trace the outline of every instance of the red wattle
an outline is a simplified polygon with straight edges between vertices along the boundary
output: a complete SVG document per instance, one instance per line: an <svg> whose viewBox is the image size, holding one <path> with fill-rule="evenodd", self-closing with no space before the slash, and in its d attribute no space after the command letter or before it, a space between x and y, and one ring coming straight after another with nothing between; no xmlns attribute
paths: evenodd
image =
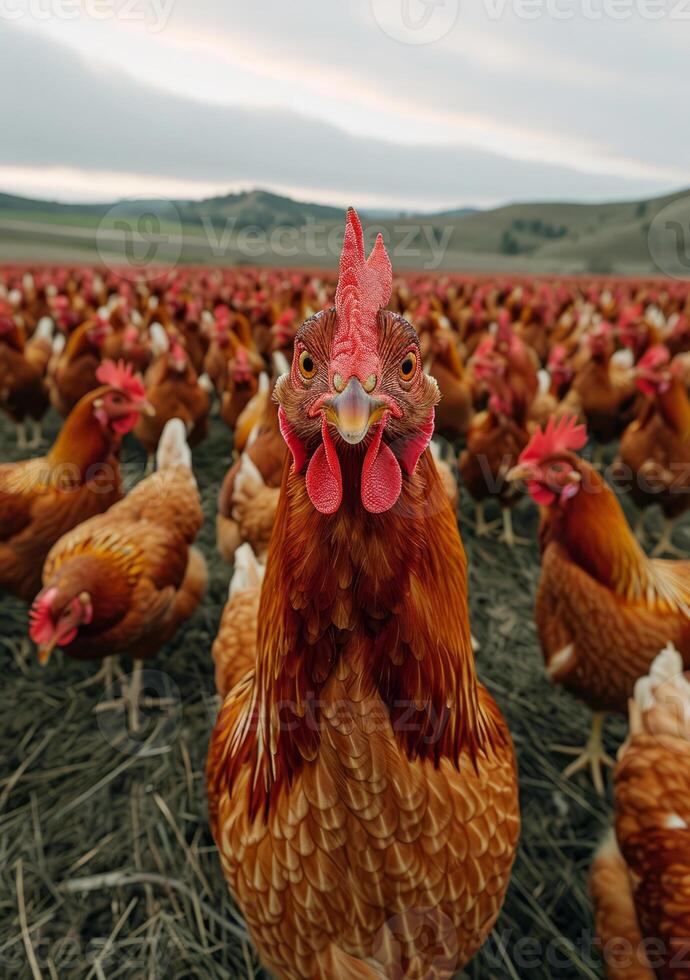
<svg viewBox="0 0 690 980"><path fill-rule="evenodd" d="M337 511L342 500L342 479L339 461L329 433L327 423L324 418L322 425L322 443L311 458L306 475L306 485L309 496L314 506L321 514L332 514Z"/></svg>
<svg viewBox="0 0 690 980"><path fill-rule="evenodd" d="M297 473L301 472L306 462L307 454L306 448L296 433L287 419L283 406L281 405L278 411L279 427L282 435L293 457L294 472Z"/></svg>
<svg viewBox="0 0 690 980"><path fill-rule="evenodd" d="M366 453L362 468L361 481L361 499L366 510L372 513L382 513L388 510L396 503L402 489L402 473L399 463L388 445L381 442L386 421L385 416L379 426Z"/></svg>

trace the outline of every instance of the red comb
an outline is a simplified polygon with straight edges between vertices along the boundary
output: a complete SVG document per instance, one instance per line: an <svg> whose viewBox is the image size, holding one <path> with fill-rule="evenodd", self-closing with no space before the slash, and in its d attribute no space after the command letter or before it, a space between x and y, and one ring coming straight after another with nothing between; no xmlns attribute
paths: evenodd
<svg viewBox="0 0 690 980"><path fill-rule="evenodd" d="M392 289L392 267L380 233L368 260L365 256L362 226L355 210L351 207L347 213L347 219L343 247L340 259L338 284L335 301L337 316L337 323L332 350L332 361L334 368L346 378L355 374L366 375L376 370L375 358L377 343L377 313L389 302ZM354 358L358 362L355 370Z"/></svg>
<svg viewBox="0 0 690 980"><path fill-rule="evenodd" d="M146 390L140 377L134 374L132 366L120 360L117 364L111 360L105 360L98 368L96 372L97 380L102 384L111 386L120 390L126 394L134 401L143 401L146 397Z"/></svg>
<svg viewBox="0 0 690 980"><path fill-rule="evenodd" d="M57 593L57 588L52 588L36 596L29 614L30 627L29 634L31 638L37 645L46 644L51 640L55 625L52 618L51 605Z"/></svg>
<svg viewBox="0 0 690 980"><path fill-rule="evenodd" d="M548 367L560 366L567 358L567 351L564 345L555 345L552 349L548 359Z"/></svg>
<svg viewBox="0 0 690 980"><path fill-rule="evenodd" d="M637 367L639 369L652 371L667 364L670 359L670 353L667 347L662 344L656 344L648 349L638 362Z"/></svg>
<svg viewBox="0 0 690 980"><path fill-rule="evenodd" d="M537 428L530 441L519 457L519 463L534 462L539 462L546 457L569 451L576 452L583 448L587 441L587 432L585 424L578 424L576 415L565 416L556 422L555 416L550 417L544 429Z"/></svg>

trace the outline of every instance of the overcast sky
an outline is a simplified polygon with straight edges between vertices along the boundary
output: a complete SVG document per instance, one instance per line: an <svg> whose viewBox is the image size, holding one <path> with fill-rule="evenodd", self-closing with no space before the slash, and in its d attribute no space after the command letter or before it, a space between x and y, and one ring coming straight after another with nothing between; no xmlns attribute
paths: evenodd
<svg viewBox="0 0 690 980"><path fill-rule="evenodd" d="M193 198L258 186L325 203L428 209L540 199L598 200L656 194L690 185L690 74L687 51L690 5L682 0L460 0L384 0L0 0L0 190L68 200L99 200L146 194Z"/></svg>

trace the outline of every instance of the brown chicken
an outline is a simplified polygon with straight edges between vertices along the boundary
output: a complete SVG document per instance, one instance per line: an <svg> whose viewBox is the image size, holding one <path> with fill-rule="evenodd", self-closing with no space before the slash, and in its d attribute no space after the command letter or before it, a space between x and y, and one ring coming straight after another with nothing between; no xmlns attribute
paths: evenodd
<svg viewBox="0 0 690 980"><path fill-rule="evenodd" d="M291 372L276 385L282 429L294 458L286 468L261 598L255 669L227 696L212 736L207 771L211 823L226 877L266 968L278 978L368 978L410 975L449 978L471 958L489 935L501 906L515 852L519 825L514 758L509 733L493 700L476 678L467 607L466 561L456 524L428 448L438 394L436 383L424 374L415 330L402 317L381 310L391 295L391 267L380 237L369 259L365 259L361 225L349 211L335 307L308 320L298 332Z"/></svg>
<svg viewBox="0 0 690 980"><path fill-rule="evenodd" d="M170 420L161 439L159 461L163 468L143 481L104 514L89 519L59 539L49 553L43 569L43 588L35 599L31 614L31 636L37 645L39 661L45 665L56 646L76 660L94 660L124 654L134 658L134 679L128 698L132 728L138 725L140 666L166 644L197 607L205 591L207 575L203 557L192 545L203 522L200 498L191 467L191 455L185 440L186 430L181 420Z"/></svg>
<svg viewBox="0 0 690 980"><path fill-rule="evenodd" d="M51 402L58 412L65 418L82 397L98 386L96 372L102 360L102 346L110 331L109 323L101 319L85 321L73 331L68 338L64 348L56 360L54 370L49 380Z"/></svg>
<svg viewBox="0 0 690 980"><path fill-rule="evenodd" d="M450 329L439 329L429 336L430 352L425 364L425 369L438 383L441 398L436 415L435 430L448 439L456 439L467 434L474 411L473 404L474 395L471 375L464 368L458 353L455 337Z"/></svg>
<svg viewBox="0 0 690 980"><path fill-rule="evenodd" d="M264 406L264 415L251 443L236 463L230 468L223 482L219 496L217 520L216 525L218 550L225 561L232 564L236 550L243 540L238 521L233 514L235 503L235 480L245 457L253 464L261 479L250 479L245 480L244 496L250 495L252 485L256 486L260 493L268 500L268 494L264 494L264 490L280 487L287 448L280 432L276 404L271 400ZM272 501L271 528L275 514L276 500ZM247 507L251 508L251 497L248 498Z"/></svg>
<svg viewBox="0 0 690 980"><path fill-rule="evenodd" d="M669 645L654 661L648 675L638 680L630 707L630 734L619 752L615 773L615 833L611 833L599 848L592 870L591 888L596 910L596 924L608 980L690 980L690 680L683 673L683 658Z"/></svg>
<svg viewBox="0 0 690 980"><path fill-rule="evenodd" d="M155 410L155 414L140 418L134 430L135 435L148 454L148 472L152 471L155 453L165 425L173 418L179 418L186 427L188 444L193 447L199 444L207 435L210 400L208 391L200 385L198 376L185 350L175 338L170 338L159 326L160 352L147 371L145 377L147 396Z"/></svg>
<svg viewBox="0 0 690 980"><path fill-rule="evenodd" d="M487 388L490 393L488 408L474 417L468 433L467 444L459 458L459 469L462 480L476 504L476 532L479 537L488 535L494 526L485 520L485 500L496 497L501 507L503 520L502 541L511 547L523 542L513 532L511 508L519 498L514 486L506 480L506 476L529 439L523 398L517 399L506 380L507 368L505 361L492 353L485 353L475 360L475 374Z"/></svg>
<svg viewBox="0 0 690 980"><path fill-rule="evenodd" d="M644 508L654 504L661 506L664 516L664 532L652 554L671 553L683 558L685 554L671 543L673 522L690 508L690 401L684 384L671 362L669 350L661 344L648 349L637 364L635 371L638 386L647 397L638 418L628 426L623 434L619 449L620 478L629 490L637 507L641 509L641 518L638 524L638 538L643 537Z"/></svg>
<svg viewBox="0 0 690 980"><path fill-rule="evenodd" d="M51 348L52 321L43 324L33 340L26 343L23 335L12 317L3 312L3 305L0 300L0 407L17 426L17 445L19 449L37 448L41 441L41 421L49 405L48 389L45 380L45 371ZM27 418L31 420L33 431L31 440L27 441L25 423ZM50 324L51 334L46 325Z"/></svg>
<svg viewBox="0 0 690 980"><path fill-rule="evenodd" d="M596 443L596 459L600 462L603 447L619 437L636 415L637 391L632 371L611 361L614 348L613 329L609 323L602 321L590 330L586 337L584 355L563 406L573 414L582 415L586 421L588 431Z"/></svg>
<svg viewBox="0 0 690 980"><path fill-rule="evenodd" d="M254 668L256 656L257 622L264 568L257 559L250 545L246 543L238 547L235 557L235 567L229 589L228 600L224 608L218 632L212 651L215 667L215 686L221 699Z"/></svg>
<svg viewBox="0 0 690 980"><path fill-rule="evenodd" d="M118 455L121 436L133 428L140 413L151 411L142 382L123 366L105 362L97 372L101 386L83 398L71 412L50 452L44 457L0 465L0 588L30 602L40 587L43 563L49 550L58 539L81 521L101 513L122 497Z"/></svg>
<svg viewBox="0 0 690 980"><path fill-rule="evenodd" d="M536 431L508 478L511 482L525 480L529 494L541 509L540 543L543 563L536 605L536 621L549 677L589 705L595 713L590 740L585 750L565 772L570 775L589 764L598 791L603 792L601 764L607 761L601 741L603 712L625 712L637 678L646 673L654 657L667 642L673 642L690 664L690 563L648 559L634 537L616 497L601 475L575 453L587 442L586 428L570 416Z"/></svg>

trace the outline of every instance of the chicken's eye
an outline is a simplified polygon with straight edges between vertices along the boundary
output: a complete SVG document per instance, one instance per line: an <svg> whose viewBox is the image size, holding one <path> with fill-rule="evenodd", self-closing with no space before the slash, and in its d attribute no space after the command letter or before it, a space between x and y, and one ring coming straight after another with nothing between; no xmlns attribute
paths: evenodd
<svg viewBox="0 0 690 980"><path fill-rule="evenodd" d="M415 373L417 365L417 358L414 352L408 352L401 363L399 371L400 377L403 381L410 381Z"/></svg>
<svg viewBox="0 0 690 980"><path fill-rule="evenodd" d="M316 372L316 366L312 357L307 350L303 350L300 354L298 364L300 372L303 378L309 380L313 378Z"/></svg>

